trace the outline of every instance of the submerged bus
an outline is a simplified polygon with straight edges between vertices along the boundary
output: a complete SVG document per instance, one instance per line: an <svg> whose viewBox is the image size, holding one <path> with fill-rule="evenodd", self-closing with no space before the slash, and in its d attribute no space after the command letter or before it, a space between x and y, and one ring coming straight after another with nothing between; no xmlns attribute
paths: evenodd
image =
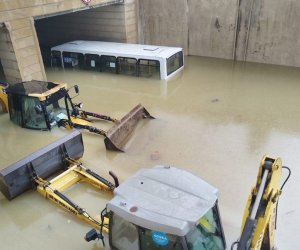
<svg viewBox="0 0 300 250"><path fill-rule="evenodd" d="M51 67L74 68L93 70L103 72L107 72L137 76L162 79L168 79L184 68L184 60L182 48L177 47L155 46L151 45L131 44L96 41L86 41L78 40L59 45L51 48Z"/></svg>

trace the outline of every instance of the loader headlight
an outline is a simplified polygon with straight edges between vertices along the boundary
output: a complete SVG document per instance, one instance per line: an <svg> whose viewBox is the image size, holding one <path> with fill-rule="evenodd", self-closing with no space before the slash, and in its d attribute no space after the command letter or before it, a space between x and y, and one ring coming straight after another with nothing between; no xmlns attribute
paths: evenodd
<svg viewBox="0 0 300 250"><path fill-rule="evenodd" d="M81 102L77 104L74 104L76 108L82 109L83 107L83 103Z"/></svg>
<svg viewBox="0 0 300 250"><path fill-rule="evenodd" d="M94 240L98 238L99 238L99 236L96 230L94 229L93 229L88 232L86 234L84 238L87 242L91 242L89 241Z"/></svg>

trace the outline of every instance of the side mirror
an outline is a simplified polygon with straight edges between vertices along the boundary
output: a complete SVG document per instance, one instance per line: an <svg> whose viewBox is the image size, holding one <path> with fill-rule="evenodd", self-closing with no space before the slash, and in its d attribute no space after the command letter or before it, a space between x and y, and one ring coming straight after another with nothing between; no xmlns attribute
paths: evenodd
<svg viewBox="0 0 300 250"><path fill-rule="evenodd" d="M74 106L80 109L84 108L83 107L83 103L81 102L77 104L74 104Z"/></svg>
<svg viewBox="0 0 300 250"><path fill-rule="evenodd" d="M37 114L42 114L43 112L43 110L40 104L38 104L34 106L34 108Z"/></svg>
<svg viewBox="0 0 300 250"><path fill-rule="evenodd" d="M74 88L77 95L79 93L79 89L78 85L75 85Z"/></svg>

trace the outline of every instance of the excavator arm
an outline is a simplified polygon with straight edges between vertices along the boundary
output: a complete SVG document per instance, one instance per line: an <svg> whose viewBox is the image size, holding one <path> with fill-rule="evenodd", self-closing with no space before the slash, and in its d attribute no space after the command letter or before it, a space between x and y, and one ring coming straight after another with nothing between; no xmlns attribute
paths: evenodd
<svg viewBox="0 0 300 250"><path fill-rule="evenodd" d="M279 197L281 193L280 183L282 174L282 163L280 158L275 159L265 156L262 160L260 166L256 184L251 193L248 199L243 218L241 236L239 242L237 242L237 250L270 250L274 249L274 236L276 221L277 206Z"/></svg>

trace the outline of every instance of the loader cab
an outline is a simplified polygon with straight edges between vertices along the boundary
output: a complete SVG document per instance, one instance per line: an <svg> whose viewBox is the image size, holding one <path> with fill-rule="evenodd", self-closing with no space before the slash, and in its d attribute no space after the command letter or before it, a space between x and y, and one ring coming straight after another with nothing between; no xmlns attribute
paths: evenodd
<svg viewBox="0 0 300 250"><path fill-rule="evenodd" d="M60 119L68 119L70 111L69 111L68 107L73 105L72 101L68 94L68 91L65 84L40 81L31 81L27 82L23 82L14 84L8 87L6 91L8 98L10 119L19 126L26 128L40 130L51 130L52 127L55 126Z"/></svg>
<svg viewBox="0 0 300 250"><path fill-rule="evenodd" d="M217 196L218 190L201 179L185 171L173 167L157 166L151 169L143 169L114 190L115 196L107 205L109 221L109 242L111 249L116 250L223 250L227 247L220 217L217 200Z"/></svg>

